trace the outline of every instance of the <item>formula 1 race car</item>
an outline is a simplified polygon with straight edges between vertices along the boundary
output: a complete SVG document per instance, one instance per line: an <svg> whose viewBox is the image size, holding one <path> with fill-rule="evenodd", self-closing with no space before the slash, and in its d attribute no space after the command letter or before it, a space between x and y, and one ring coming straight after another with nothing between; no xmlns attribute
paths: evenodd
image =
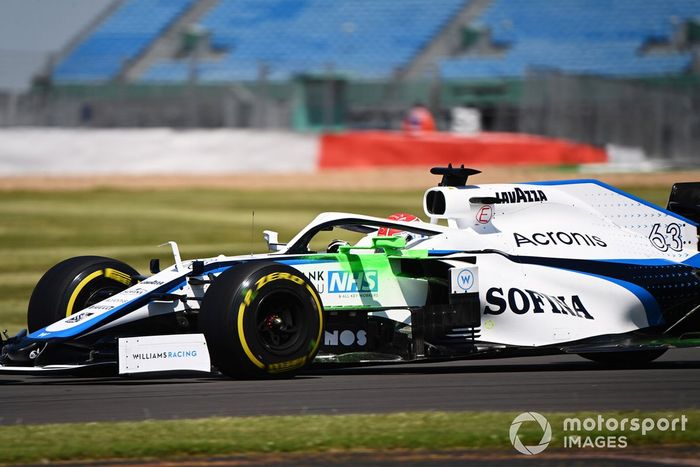
<svg viewBox="0 0 700 467"><path fill-rule="evenodd" d="M175 370L217 371L238 378L290 376L314 362L351 364L571 353L605 363L636 364L652 361L670 347L700 346L700 255L698 251L698 222L700 218L700 183L674 184L666 210L593 179L510 184L470 185L467 179L480 171L449 166L431 170L442 177L440 184L426 191L423 203L428 222L401 213L387 219L346 213L322 213L287 243L279 243L276 232L264 231L270 253L182 261L176 244L171 242L175 264L162 270L156 260L151 261L151 275L145 276L118 260L93 256L73 257L54 266L38 282L28 306L28 330L3 341L0 371L26 373L71 372L98 367L118 368L121 374Z"/></svg>

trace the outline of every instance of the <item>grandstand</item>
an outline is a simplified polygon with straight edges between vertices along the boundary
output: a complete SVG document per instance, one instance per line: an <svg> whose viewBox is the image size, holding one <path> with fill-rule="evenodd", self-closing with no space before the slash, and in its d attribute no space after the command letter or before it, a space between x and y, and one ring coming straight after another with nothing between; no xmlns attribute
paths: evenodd
<svg viewBox="0 0 700 467"><path fill-rule="evenodd" d="M218 5L202 18L201 24L211 35L211 46L224 52L220 59L202 65L199 74L201 81L251 80L255 78L260 63L270 64L273 79L288 79L300 73L324 73L331 65L335 71L364 78L387 78L396 69L409 62L416 53L438 34L442 28L463 6L464 0L406 0L399 2L392 0L357 0L350 2L329 2L325 0L262 2L248 2L237 0L221 0ZM141 79L145 81L169 81L186 79L188 70L186 62L163 59L156 62Z"/></svg>
<svg viewBox="0 0 700 467"><path fill-rule="evenodd" d="M81 38L83 33L99 24L110 12L114 0L53 0L48 2L44 0L3 0L0 4L0 92L22 93L28 91L34 78L50 72L51 67Z"/></svg>
<svg viewBox="0 0 700 467"><path fill-rule="evenodd" d="M63 60L57 66L52 77L58 82L98 82L113 79L150 44L180 15L190 6L193 0L127 0L90 34Z"/></svg>
<svg viewBox="0 0 700 467"><path fill-rule="evenodd" d="M109 126L233 126L311 130L352 128L397 129L407 107L420 100L432 109L441 130L450 127L450 109L467 106L479 109L484 130L529 132L564 137L596 144L611 142L642 144L654 152L691 154L700 131L698 94L700 86L700 0L153 0L6 0L0 6L0 33L12 50L0 50L0 125L19 124ZM5 34L30 10L51 12L44 17L75 18L72 23L34 20L26 30L41 30L41 36L55 37L38 55L27 52L22 43L32 44L32 34ZM645 129L622 128L629 102L637 102L639 113L655 118ZM22 97L3 95L2 81L22 82L24 93L34 81L34 92ZM542 77L544 72L564 76L560 81ZM674 126L677 120L689 121L682 131ZM612 134L600 129L619 126ZM681 137L683 144L667 142Z"/></svg>
<svg viewBox="0 0 700 467"><path fill-rule="evenodd" d="M14 89L26 88L33 78L49 67L55 84L104 83L120 80L144 83L184 83L192 77L192 57L182 53L181 36L194 26L207 32L208 48L195 65L199 83L220 83L258 80L263 67L268 80L287 81L301 74L341 74L352 80L422 79L427 71L449 81L521 79L532 69L548 69L568 73L630 78L682 75L697 71L700 36L700 1L692 0L559 0L554 4L549 0L402 0L360 0L346 1L310 0L94 0L24 1L6 0L0 18L2 82L14 81ZM169 47L153 47L162 42L171 42Z"/></svg>
<svg viewBox="0 0 700 467"><path fill-rule="evenodd" d="M209 34L212 54L198 64L197 76L200 82L250 81L258 77L261 64L265 64L272 80L287 80L303 73L340 72L353 79L387 79L406 69L433 43L451 44L429 58L443 78L452 80L522 78L530 68L548 68L565 72L620 77L677 75L690 71L694 55L682 38L685 28L700 16L700 2L693 0L606 0L559 0L554 4L548 0L431 0L357 0L351 1L301 0L250 1L244 0L218 0L208 4L199 17L190 19ZM191 63L183 56L143 54L173 24L184 31L191 24L177 24L178 19L201 0L124 0L117 9L56 66L53 77L57 83L110 81L119 77L138 60L148 61L135 79L140 82L185 82L189 77ZM454 22L466 9L474 13L465 17L468 22L455 26Z"/></svg>
<svg viewBox="0 0 700 467"><path fill-rule="evenodd" d="M633 77L682 74L689 71L693 59L692 52L682 47L673 47L688 20L700 17L700 2L693 0L651 0L643 2L636 0L558 0L555 7L550 0L530 0L526 1L494 0L472 27L486 35L495 48L501 49L502 53L485 56L474 54L442 59L440 65L442 75L449 79L478 79L523 77L529 68L547 68L569 73L622 77ZM668 45L661 51L651 51L650 45Z"/></svg>

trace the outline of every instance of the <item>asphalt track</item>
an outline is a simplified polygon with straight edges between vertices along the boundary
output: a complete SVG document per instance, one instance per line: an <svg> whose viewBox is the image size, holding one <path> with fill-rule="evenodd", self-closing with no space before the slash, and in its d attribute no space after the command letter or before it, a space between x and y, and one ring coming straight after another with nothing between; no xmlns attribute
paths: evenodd
<svg viewBox="0 0 700 467"><path fill-rule="evenodd" d="M194 418L214 416L246 416L257 415L367 413L423 410L594 411L621 409L657 410L700 408L700 349L671 350L646 368L628 369L604 368L575 356L562 356L355 368L314 370L291 380L259 381L237 381L218 376L138 379L134 378L54 378L8 375L0 376L0 425L66 422Z"/></svg>

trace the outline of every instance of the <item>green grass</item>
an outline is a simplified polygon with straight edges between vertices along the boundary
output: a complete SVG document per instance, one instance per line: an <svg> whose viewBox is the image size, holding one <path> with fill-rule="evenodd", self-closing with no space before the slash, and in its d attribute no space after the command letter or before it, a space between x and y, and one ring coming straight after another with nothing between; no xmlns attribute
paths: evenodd
<svg viewBox="0 0 700 467"><path fill-rule="evenodd" d="M96 190L84 192L0 192L0 321L0 325L13 333L25 326L26 305L34 285L45 271L59 261L76 255L100 255L114 257L132 265L142 272L147 272L149 258L160 258L163 265L173 263L169 248L157 246L169 240L178 241L183 258L191 258L266 251L261 232L265 229L279 230L281 240L289 239L321 211L354 211L375 215L386 216L401 209L420 212L421 192L362 193L324 192L262 192L219 190L128 191L110 190ZM255 210L255 226L252 230L253 212Z"/></svg>
<svg viewBox="0 0 700 467"><path fill-rule="evenodd" d="M411 212L422 215L422 191L396 192L354 192L270 191L196 190L188 189L165 191L101 190L81 192L40 192L14 191L0 192L0 321L0 325L13 333L25 326L26 306L33 287L44 272L54 264L69 257L90 254L114 257L127 262L143 272L147 272L149 258L160 258L162 264L171 264L170 249L156 246L172 239L179 243L183 258L266 251L261 234L263 229L278 230L284 242L322 211L344 211L383 216L399 211ZM668 192L664 189L633 189L636 195L663 204ZM255 227L251 230L253 213L255 210Z"/></svg>
<svg viewBox="0 0 700 467"><path fill-rule="evenodd" d="M308 452L369 449L373 450L404 449L439 450L461 448L481 450L503 450L514 452L509 440L509 427L517 413L481 412L416 412L375 415L339 415L275 416L186 420L11 426L0 427L0 462L29 462L86 459L127 458L156 458L241 453ZM643 436L638 432L578 432L585 436L626 435L630 447L654 446L664 444L697 444L700 439L700 410L683 411L689 420L685 431L653 431ZM563 448L563 420L567 417L596 417L598 413L544 413L552 427L553 437L549 449ZM543 434L538 424L527 422L522 425L519 435L524 444L536 444ZM682 412L609 412L603 417L650 417L656 420L662 417L679 417Z"/></svg>

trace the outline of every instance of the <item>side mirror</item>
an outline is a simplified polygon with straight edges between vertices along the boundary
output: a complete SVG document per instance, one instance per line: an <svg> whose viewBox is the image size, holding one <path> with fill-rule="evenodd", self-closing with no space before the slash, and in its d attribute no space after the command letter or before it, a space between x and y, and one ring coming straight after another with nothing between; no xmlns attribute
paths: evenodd
<svg viewBox="0 0 700 467"><path fill-rule="evenodd" d="M265 230L263 232L263 237L268 247L268 250L272 252L282 251L287 245L283 243L279 243L278 239L279 235L277 231Z"/></svg>
<svg viewBox="0 0 700 467"><path fill-rule="evenodd" d="M160 272L161 271L160 266L160 262L158 258L153 258L155 259L151 259L149 265L149 269L152 274L156 274Z"/></svg>
<svg viewBox="0 0 700 467"><path fill-rule="evenodd" d="M374 237L372 240L372 244L375 249L378 248L384 249L385 251L402 249L406 247L406 238L399 236L394 236L390 237Z"/></svg>

